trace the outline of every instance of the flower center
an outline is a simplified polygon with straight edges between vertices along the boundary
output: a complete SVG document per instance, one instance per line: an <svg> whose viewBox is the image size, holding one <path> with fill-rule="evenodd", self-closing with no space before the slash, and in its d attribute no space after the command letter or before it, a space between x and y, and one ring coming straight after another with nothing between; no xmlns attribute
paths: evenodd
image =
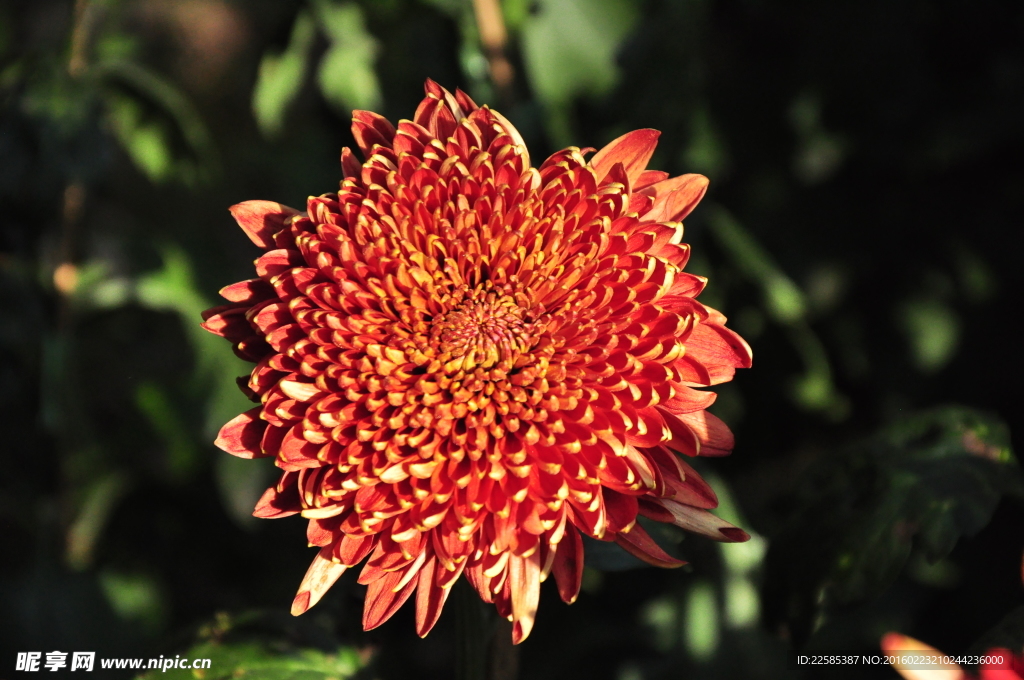
<svg viewBox="0 0 1024 680"><path fill-rule="evenodd" d="M521 354L529 349L531 337L532 325L525 317L526 312L512 296L493 290L476 289L465 294L462 300L434 322L430 331L430 344L444 356L445 363L461 361L463 371L478 367L488 369L500 364L506 370L512 367Z"/></svg>

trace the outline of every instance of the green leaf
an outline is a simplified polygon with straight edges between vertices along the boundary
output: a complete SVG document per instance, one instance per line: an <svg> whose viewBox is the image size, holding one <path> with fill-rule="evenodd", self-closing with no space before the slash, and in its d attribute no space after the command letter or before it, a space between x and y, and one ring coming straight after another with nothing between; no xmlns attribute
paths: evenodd
<svg viewBox="0 0 1024 680"><path fill-rule="evenodd" d="M195 391L206 396L206 414L205 433L211 442L221 426L252 405L238 388L236 378L249 373L253 366L234 355L230 343L200 328L201 313L213 305L199 292L188 255L178 247L167 247L164 251L164 268L140 279L137 288L137 299L146 307L178 313L192 345L196 360L196 372L193 383ZM267 467L256 462L240 460L225 455L218 458L217 479L222 501L230 516L243 527L249 527L254 520L251 515L252 509L268 479ZM150 404L140 403L157 429L167 426L153 420L157 410Z"/></svg>
<svg viewBox="0 0 1024 680"><path fill-rule="evenodd" d="M305 80L311 48L315 37L315 25L312 17L308 11L301 11L295 21L287 50L283 53L266 52L261 60L256 84L253 93L252 105L256 120L263 134L270 138L276 136L282 129L287 111L301 90Z"/></svg>
<svg viewBox="0 0 1024 680"><path fill-rule="evenodd" d="M204 680L232 680L246 678L265 680L342 680L352 677L363 666L355 649L342 647L332 654L315 649L297 649L280 652L272 651L269 645L258 643L223 644L211 641L197 645L181 656L192 660L209 659L209 668L203 669L198 673L191 669L151 670L139 677L147 680L166 679L194 680L198 677Z"/></svg>
<svg viewBox="0 0 1024 680"><path fill-rule="evenodd" d="M115 134L138 168L156 183L175 178L189 185L207 179L216 171L218 163L211 137L199 113L185 95L167 79L135 62L118 59L111 59L97 64L94 70L96 75L105 85L105 101L108 119Z"/></svg>
<svg viewBox="0 0 1024 680"><path fill-rule="evenodd" d="M285 621L269 612L251 612L234 617L224 613L218 614L216 620L200 629L198 643L178 656L193 663L197 660L208 660L203 669L167 668L151 669L138 677L144 680L168 679L193 680L232 680L246 678L265 680L345 680L357 674L367 663L368 655L350 646L340 646L324 651L325 631L320 630L314 635L312 623L287 617ZM303 641L317 640L318 648L303 645Z"/></svg>
<svg viewBox="0 0 1024 680"><path fill-rule="evenodd" d="M551 119L549 132L557 146L566 145L572 141L568 118L568 107L574 99L582 95L595 96L607 93L615 84L618 73L615 57L620 44L630 32L637 18L637 9L631 0L542 0L536 4L536 13L522 21L522 50L528 77L534 91L547 108Z"/></svg>
<svg viewBox="0 0 1024 680"><path fill-rule="evenodd" d="M332 44L320 63L318 75L319 88L326 100L348 116L352 108L372 110L378 109L382 102L381 89L373 66L379 49L377 42L366 28L363 13L360 7L352 2L334 3L327 0L319 0L315 5L320 24Z"/></svg>
<svg viewBox="0 0 1024 680"><path fill-rule="evenodd" d="M948 406L909 416L873 437L816 463L806 474L784 526L773 539L768 557L768 596L778 616L787 620L795 637L803 638L819 626L836 606L860 601L881 593L899 575L912 551L918 551L932 564L947 556L961 537L975 534L988 523L999 501L1004 495L1024 495L1024 482L1010 450L1008 429L996 417L963 407Z"/></svg>

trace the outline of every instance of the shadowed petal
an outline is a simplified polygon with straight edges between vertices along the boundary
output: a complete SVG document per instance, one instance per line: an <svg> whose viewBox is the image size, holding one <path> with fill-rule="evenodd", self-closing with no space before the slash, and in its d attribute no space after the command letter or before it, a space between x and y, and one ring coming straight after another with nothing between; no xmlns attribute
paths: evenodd
<svg viewBox="0 0 1024 680"><path fill-rule="evenodd" d="M291 607L291 615L297 616L302 614L316 604L340 576L347 570L346 566L332 562L329 556L330 548L324 548L314 559L306 573L300 585Z"/></svg>

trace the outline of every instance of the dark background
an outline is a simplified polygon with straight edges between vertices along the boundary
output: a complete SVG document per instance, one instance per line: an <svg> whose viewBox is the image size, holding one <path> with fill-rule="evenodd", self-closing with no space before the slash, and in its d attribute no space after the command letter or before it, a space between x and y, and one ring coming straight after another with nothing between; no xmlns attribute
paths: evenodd
<svg viewBox="0 0 1024 680"><path fill-rule="evenodd" d="M1007 432L1021 432L1019 317L1024 191L1024 6L997 1L507 0L503 7L514 79L506 88L492 83L470 0L276 2L269 0L0 0L0 676L11 677L16 651L93 650L99 657L181 655L195 642L223 650L247 640L269 657L352 648L376 654L366 678L452 678L454 617L449 610L426 641L415 637L410 606L370 634L359 630L362 590L349 574L308 615L293 621L286 610L310 559L302 520L256 521L247 515L273 472L261 462L234 460L210 444L220 424L247 407L233 380L247 370L225 342L198 330L199 314L225 285L249 277L256 250L229 218L227 206L256 197L294 205L337 187L351 108L373 108L394 121L412 116L427 76L500 108L523 132L535 163L564 145L598 146L631 129L651 126L664 132L651 167L710 176L711 191L686 224L692 270L711 278L702 300L724 311L754 349L754 367L720 389L715 411L735 429L738 444L731 458L698 461L723 497L723 515L756 533L751 544L723 547L692 537L675 547L692 565L674 572L638 567L620 554L595 548L579 602L569 608L545 585L537 627L521 649L521 678L629 679L817 676L788 665L793 649L877 652L880 635L894 629L953 653L993 643L1024 645L1020 556L1024 540L1020 486ZM893 670L856 668L847 676L895 677Z"/></svg>

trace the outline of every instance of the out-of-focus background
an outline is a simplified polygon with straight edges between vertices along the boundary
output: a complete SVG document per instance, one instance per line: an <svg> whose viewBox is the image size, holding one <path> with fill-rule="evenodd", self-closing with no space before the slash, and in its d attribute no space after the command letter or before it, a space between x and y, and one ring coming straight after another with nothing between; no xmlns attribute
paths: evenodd
<svg viewBox="0 0 1024 680"><path fill-rule="evenodd" d="M256 250L229 217L227 206L254 197L302 207L307 197L336 190L352 108L374 109L394 120L411 117L427 76L500 109L521 130L536 160L565 145L598 146L631 129L651 126L664 132L651 167L710 176L711 191L686 224L694 271L712 280L702 300L724 311L754 349L755 367L720 388L715 410L738 434L732 457L698 461L723 498L722 514L755 534L747 544L722 546L695 537L662 536L691 566L673 572L642 567L623 553L592 545L580 601L568 608L545 585L537 627L520 651L521 679L655 680L673 678L896 677L888 668L797 670L789 664L791 650L875 651L882 633L896 629L950 652L1024 643L1022 487L1009 436L1022 431L1020 317L1024 270L1024 5L997 0L503 0L462 0L0 0L0 677L13 677L16 651L96 651L99 657L211 656L208 677L351 677L401 678L452 678L454 615L449 610L426 640L415 638L410 605L377 631L360 631L361 590L350 573L308 615L293 620L286 611L311 556L301 519L254 520L250 508L274 474L268 461L239 461L213 448L218 426L248 406L234 379L248 370L225 342L198 329L199 316L224 285L250 277Z"/></svg>

